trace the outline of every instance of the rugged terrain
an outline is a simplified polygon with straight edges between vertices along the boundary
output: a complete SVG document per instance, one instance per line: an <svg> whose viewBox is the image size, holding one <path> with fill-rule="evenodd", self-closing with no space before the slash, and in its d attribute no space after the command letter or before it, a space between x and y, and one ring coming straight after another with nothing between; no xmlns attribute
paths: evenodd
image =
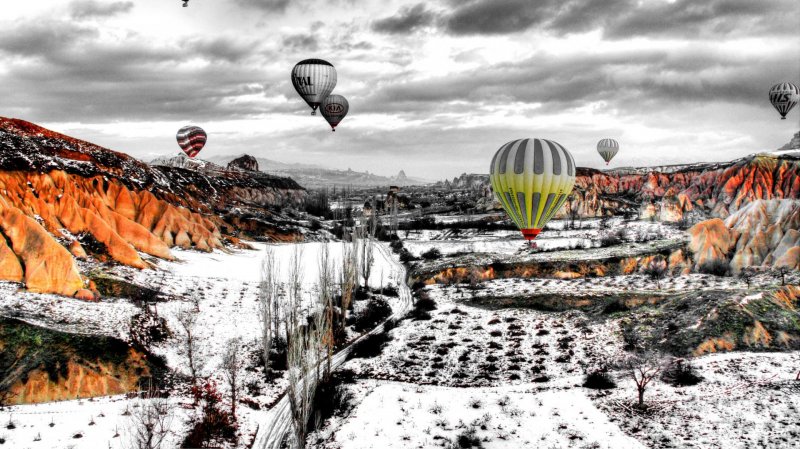
<svg viewBox="0 0 800 449"><path fill-rule="evenodd" d="M302 207L306 191L290 179L236 171L214 170L202 171L168 167L152 167L126 155L56 133L21 120L0 118L0 228L4 238L0 240L0 279L22 283L30 291L49 292L91 299L96 296L96 291L79 272L76 260L91 257L101 261L110 260L137 268L149 267L142 254L169 260L173 258L169 248L178 247L206 251L223 246L223 240L247 234L281 240L302 238L300 229L282 216L281 208Z"/></svg>

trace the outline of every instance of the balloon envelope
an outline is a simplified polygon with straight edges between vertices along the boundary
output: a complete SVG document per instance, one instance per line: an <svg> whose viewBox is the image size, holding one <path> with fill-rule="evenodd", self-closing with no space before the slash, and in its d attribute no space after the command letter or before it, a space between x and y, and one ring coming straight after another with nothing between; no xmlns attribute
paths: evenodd
<svg viewBox="0 0 800 449"><path fill-rule="evenodd" d="M202 150L207 140L207 135L202 128L195 126L183 126L178 132L176 136L178 144L188 157L193 158Z"/></svg>
<svg viewBox="0 0 800 449"><path fill-rule="evenodd" d="M495 154L490 165L490 178L495 195L520 230L526 240L533 240L545 225L565 203L575 184L576 166L573 157L564 147L554 141L534 138L514 140L505 144Z"/></svg>
<svg viewBox="0 0 800 449"><path fill-rule="evenodd" d="M291 77L292 83L296 91L307 103L312 109L312 115L314 115L316 110L324 99L332 92L337 82L337 76L336 71L332 64L321 59L306 59L296 64L292 70Z"/></svg>
<svg viewBox="0 0 800 449"><path fill-rule="evenodd" d="M333 131L349 111L349 103L344 96L333 94L325 98L320 105L320 110L322 115L329 123Z"/></svg>
<svg viewBox="0 0 800 449"><path fill-rule="evenodd" d="M618 153L619 149L619 145L617 141L613 139L607 138L599 141L597 145L597 151L605 161L607 165L614 157Z"/></svg>
<svg viewBox="0 0 800 449"><path fill-rule="evenodd" d="M785 82L774 85L770 90L769 95L770 102L780 114L782 119L785 119L787 114L800 100L800 90L792 83Z"/></svg>

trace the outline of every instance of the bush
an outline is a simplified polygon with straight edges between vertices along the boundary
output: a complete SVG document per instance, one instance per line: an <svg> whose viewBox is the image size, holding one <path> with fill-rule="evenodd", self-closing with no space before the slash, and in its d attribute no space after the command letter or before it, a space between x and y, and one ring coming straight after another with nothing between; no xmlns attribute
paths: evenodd
<svg viewBox="0 0 800 449"><path fill-rule="evenodd" d="M412 253L405 248L402 248L399 253L399 257L402 263L406 264L414 261L418 260Z"/></svg>
<svg viewBox="0 0 800 449"><path fill-rule="evenodd" d="M382 289L382 292L384 296L394 297L398 297L399 295L398 287L391 284L389 284Z"/></svg>
<svg viewBox="0 0 800 449"><path fill-rule="evenodd" d="M235 439L237 427L233 416L228 409L221 407L222 395L213 381L206 381L205 385L192 387L191 391L196 402L203 403L202 418L196 422L185 439L182 447L208 447L209 443L214 444L220 440L226 440L231 441Z"/></svg>
<svg viewBox="0 0 800 449"><path fill-rule="evenodd" d="M439 249L438 249L434 247L426 251L421 254L422 258L428 261L436 260L441 259L442 255Z"/></svg>
<svg viewBox="0 0 800 449"><path fill-rule="evenodd" d="M427 296L420 296L414 304L414 308L419 310L428 311L436 310L437 306L435 301Z"/></svg>
<svg viewBox="0 0 800 449"><path fill-rule="evenodd" d="M699 273L708 274L716 276L726 276L729 272L729 266L727 262L719 259L713 259L702 264L698 269Z"/></svg>
<svg viewBox="0 0 800 449"><path fill-rule="evenodd" d="M476 429L474 427L470 427L457 435L455 442L451 443L450 448L456 449L467 448L483 448L482 443L480 439L477 435Z"/></svg>
<svg viewBox="0 0 800 449"><path fill-rule="evenodd" d="M314 404L313 408L314 412L309 422L309 431L317 430L317 426L333 416L346 416L356 403L352 394L346 385L355 383L355 373L351 370L342 370L331 373L330 382L320 383L314 397Z"/></svg>
<svg viewBox="0 0 800 449"><path fill-rule="evenodd" d="M600 238L600 247L607 247L611 246L618 245L623 241L625 234L625 229L619 228L618 229L606 232L603 233Z"/></svg>
<svg viewBox="0 0 800 449"><path fill-rule="evenodd" d="M371 358L379 356L383 348L392 338L385 331L377 334L369 334L357 343L350 354L350 358Z"/></svg>
<svg viewBox="0 0 800 449"><path fill-rule="evenodd" d="M424 292L418 298L414 305L414 308L409 312L408 316L413 319L418 320L430 320L431 316L429 312L436 309L436 304L434 300L429 298Z"/></svg>
<svg viewBox="0 0 800 449"><path fill-rule="evenodd" d="M696 385L703 381L703 377L697 374L696 369L686 360L679 358L674 358L669 364L662 374L662 380L667 383L675 387L688 386Z"/></svg>
<svg viewBox="0 0 800 449"><path fill-rule="evenodd" d="M356 316L354 324L354 329L359 332L371 329L375 327L387 318L392 315L392 310L388 302L382 298L372 298L367 304L365 308L360 311Z"/></svg>
<svg viewBox="0 0 800 449"><path fill-rule="evenodd" d="M396 253L400 253L402 249L404 249L403 241L399 240L395 240L390 243L390 245L391 249Z"/></svg>
<svg viewBox="0 0 800 449"><path fill-rule="evenodd" d="M602 390L603 389L611 389L617 386L609 372L605 369L599 369L586 374L584 378L583 387L586 388Z"/></svg>

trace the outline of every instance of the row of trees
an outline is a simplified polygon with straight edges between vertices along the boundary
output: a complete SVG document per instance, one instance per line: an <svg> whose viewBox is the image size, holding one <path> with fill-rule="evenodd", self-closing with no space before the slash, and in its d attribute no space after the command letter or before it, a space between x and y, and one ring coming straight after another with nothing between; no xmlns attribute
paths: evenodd
<svg viewBox="0 0 800 449"><path fill-rule="evenodd" d="M303 277L303 258L301 248L297 245L290 261L288 277L284 283L280 281L280 266L272 251L268 250L262 265L261 281L259 287L259 316L261 324L260 347L266 381L273 378L271 359L276 341L280 339L286 343L288 388L286 392L290 407L293 447L301 448L305 447L308 425L312 418L314 397L320 384L328 381L332 370L332 359L335 348L347 341L347 315L359 288L368 285L375 259L375 236L378 220L368 220L364 226L356 226L350 239L352 243L342 243L342 257L338 266L332 262L327 244L322 246L318 258L318 278L316 282L317 299L304 308L302 291Z"/></svg>

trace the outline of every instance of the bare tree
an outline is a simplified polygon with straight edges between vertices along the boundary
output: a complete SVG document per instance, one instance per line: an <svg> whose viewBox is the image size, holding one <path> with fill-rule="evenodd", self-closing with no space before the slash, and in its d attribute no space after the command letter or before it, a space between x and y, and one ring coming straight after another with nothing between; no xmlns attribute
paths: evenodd
<svg viewBox="0 0 800 449"><path fill-rule="evenodd" d="M261 280L259 286L259 315L261 327L261 345L262 359L264 363L265 372L265 376L268 380L271 374L270 369L270 357L273 345L274 338L279 334L282 317L280 301L279 267L275 260L275 256L272 248L268 248L265 256L262 262L261 273Z"/></svg>
<svg viewBox="0 0 800 449"><path fill-rule="evenodd" d="M343 243L342 254L342 267L340 272L341 320L339 324L340 330L343 331L346 325L347 313L353 300L359 279L358 270L358 250L356 246L352 244Z"/></svg>
<svg viewBox="0 0 800 449"><path fill-rule="evenodd" d="M300 316L302 309L302 286L304 274L303 263L303 252L300 245L295 245L290 262L289 277L286 287L286 300L283 305L283 321L285 333L285 337L287 344L295 332L295 328L300 324Z"/></svg>
<svg viewBox="0 0 800 449"><path fill-rule="evenodd" d="M361 247L360 254L361 258L360 263L360 267L364 285L368 285L369 279L374 261L374 241L377 230L378 222L380 218L377 213L376 208L376 200L374 196L372 198L373 216L368 218L363 226L358 233L360 237L359 242Z"/></svg>
<svg viewBox="0 0 800 449"><path fill-rule="evenodd" d="M198 377L203 365L202 360L199 356L199 344L196 333L197 317L193 310L183 309L178 314L177 318L181 328L183 348L187 359L187 363L191 378L192 386L196 385Z"/></svg>
<svg viewBox="0 0 800 449"><path fill-rule="evenodd" d="M151 392L131 407L127 425L128 445L129 449L160 449L165 439L169 435L174 414L174 406L166 399L157 397L155 393Z"/></svg>
<svg viewBox="0 0 800 449"><path fill-rule="evenodd" d="M236 420L236 404L238 395L239 379L239 372L243 365L243 361L239 353L241 342L238 338L228 340L223 356L222 365L223 375L230 391L231 409L231 414Z"/></svg>
<svg viewBox="0 0 800 449"><path fill-rule="evenodd" d="M738 276L740 280L746 284L748 289L750 289L752 281L755 276L755 270L751 267L743 267L740 271Z"/></svg>
<svg viewBox="0 0 800 449"><path fill-rule="evenodd" d="M779 266L774 268L773 272L773 276L781 280L781 285L784 286L786 285L785 277L791 272L790 268L786 266Z"/></svg>
<svg viewBox="0 0 800 449"><path fill-rule="evenodd" d="M335 294L334 288L335 288L334 280L335 276L333 266L330 260L329 249L328 244L322 246L319 256L319 275L318 286L320 295L319 298L320 313L325 321L324 328L326 332L321 337L325 346L326 351L326 367L324 377L327 382L331 371L331 366L333 351L335 346L333 322L334 322L334 306L333 301Z"/></svg>
<svg viewBox="0 0 800 449"><path fill-rule="evenodd" d="M662 256L658 255L653 258L645 267L643 271L645 275L649 276L653 280L656 282L658 290L660 288L660 280L664 277L667 272L668 267L666 259Z"/></svg>
<svg viewBox="0 0 800 449"><path fill-rule="evenodd" d="M288 359L289 363L287 395L289 401L293 432L294 447L300 449L305 448L307 433L307 425L311 416L315 394L320 378L320 368L322 356L325 351L324 336L327 332L325 325L324 313L317 313L313 329L297 325L288 343Z"/></svg>
<svg viewBox="0 0 800 449"><path fill-rule="evenodd" d="M644 395L646 390L649 385L661 372L664 366L664 358L660 353L654 352L643 352L634 354L625 360L624 365L629 377L635 382L638 395L638 407L644 408Z"/></svg>

